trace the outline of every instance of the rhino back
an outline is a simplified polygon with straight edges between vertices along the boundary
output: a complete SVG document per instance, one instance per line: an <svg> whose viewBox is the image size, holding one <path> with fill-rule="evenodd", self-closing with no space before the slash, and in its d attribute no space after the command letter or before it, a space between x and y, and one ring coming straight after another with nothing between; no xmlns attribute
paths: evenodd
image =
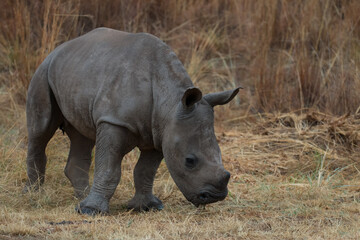
<svg viewBox="0 0 360 240"><path fill-rule="evenodd" d="M106 122L125 127L137 134L141 135L144 142L151 143L151 117L153 104L152 79L157 74L153 71L155 65L159 65L159 53L172 51L162 41L148 34L131 34L109 29L104 28L94 30L78 38L60 45L52 54L48 77L50 86L55 96L59 106L65 118L84 135L95 140L97 126L102 122Z"/></svg>

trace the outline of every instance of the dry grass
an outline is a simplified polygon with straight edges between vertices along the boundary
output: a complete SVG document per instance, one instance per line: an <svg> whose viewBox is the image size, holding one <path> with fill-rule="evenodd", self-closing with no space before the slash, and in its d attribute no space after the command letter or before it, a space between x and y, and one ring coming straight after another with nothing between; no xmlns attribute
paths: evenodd
<svg viewBox="0 0 360 240"><path fill-rule="evenodd" d="M227 89L236 85L243 85L246 90L242 106L252 113L263 112L286 112L303 108L315 108L325 112L339 115L356 111L359 107L360 67L360 2L356 0L318 0L290 1L272 0L264 1L242 0L230 0L226 1L214 0L183 1L175 0L168 1L154 0L147 1L135 0L130 3L124 0L46 0L42 1L4 0L0 2L0 68L3 73L0 80L4 84L13 92L18 102L23 103L27 86L35 69L44 58L56 45L89 31L95 27L104 26L131 32L150 32L164 40L178 53L196 84L206 91Z"/></svg>
<svg viewBox="0 0 360 240"><path fill-rule="evenodd" d="M360 2L356 0L255 1L251 0L144 1L106 0L46 0L42 1L2 0L0 6L0 239L360 239L360 128L360 16ZM185 65L195 84L207 92L242 85L245 89L231 106L216 108L216 131L222 151L225 166L232 174L229 186L230 193L226 200L198 210L185 200L170 177L163 163L159 169L155 183L155 191L166 207L162 212L136 213L125 211L125 205L134 192L132 173L138 153L135 149L124 159L122 180L111 202L110 216L89 217L76 214L74 210L77 200L73 198L71 185L63 173L69 142L59 131L50 143L47 152L49 159L45 184L41 191L24 195L20 193L26 179L26 133L24 105L27 87L33 73L42 60L59 44L99 26L105 26L132 32L146 31L155 34L171 45Z"/></svg>
<svg viewBox="0 0 360 240"><path fill-rule="evenodd" d="M92 217L77 215L74 210L77 200L73 198L71 185L63 173L69 145L67 138L58 131L47 149L49 160L45 184L40 192L23 195L21 191L26 179L25 166L26 150L24 133L25 116L20 108L17 121L4 123L1 132L0 200L1 200L0 238L9 239L202 239L358 239L360 235L360 206L360 186L359 115L346 116L337 118L314 112L310 114L299 115L294 113L276 116L270 115L258 117L250 116L239 119L229 119L227 123L217 126L216 131L222 150L225 167L233 174L229 186L229 195L225 201L210 205L203 209L197 209L185 200L170 177L163 163L160 168L155 181L155 192L165 204L165 209L160 212L138 213L128 212L124 207L134 192L132 173L139 152L135 150L124 159L122 180L111 202L110 216Z"/></svg>

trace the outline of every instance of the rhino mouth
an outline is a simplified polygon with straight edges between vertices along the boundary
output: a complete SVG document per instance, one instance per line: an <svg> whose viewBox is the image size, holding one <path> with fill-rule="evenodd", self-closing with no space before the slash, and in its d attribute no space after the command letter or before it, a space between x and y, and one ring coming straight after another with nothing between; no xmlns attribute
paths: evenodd
<svg viewBox="0 0 360 240"><path fill-rule="evenodd" d="M197 195L193 199L192 203L197 207L201 205L204 205L212 203L223 200L225 199L228 193L228 191L226 187L225 190L220 191L216 189L213 187L207 187L207 188L203 190Z"/></svg>

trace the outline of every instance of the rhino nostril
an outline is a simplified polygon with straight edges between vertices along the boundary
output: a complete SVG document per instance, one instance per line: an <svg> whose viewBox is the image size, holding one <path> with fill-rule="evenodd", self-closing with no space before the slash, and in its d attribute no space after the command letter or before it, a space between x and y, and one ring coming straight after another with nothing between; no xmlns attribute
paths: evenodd
<svg viewBox="0 0 360 240"><path fill-rule="evenodd" d="M202 193L199 195L199 199L204 201L208 199L209 197L209 193L204 192L206 193Z"/></svg>

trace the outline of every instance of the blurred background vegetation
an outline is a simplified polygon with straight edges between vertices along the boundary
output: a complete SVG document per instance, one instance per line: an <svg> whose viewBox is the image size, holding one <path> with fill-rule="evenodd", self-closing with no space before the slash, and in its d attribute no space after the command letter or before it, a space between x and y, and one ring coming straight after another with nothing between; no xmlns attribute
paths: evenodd
<svg viewBox="0 0 360 240"><path fill-rule="evenodd" d="M249 113L278 112L287 112L300 109L305 110L309 108L335 115L360 112L360 0L291 0L287 1L273 0L173 0L166 1L156 0L143 1L136 0L1 0L0 8L0 88L9 93L16 104L24 104L26 97L26 89L36 68L55 47L65 41L76 37L98 27L108 27L130 32L149 32L160 38L170 45L181 59L195 84L206 92L231 88L240 85L246 88L235 106Z"/></svg>

